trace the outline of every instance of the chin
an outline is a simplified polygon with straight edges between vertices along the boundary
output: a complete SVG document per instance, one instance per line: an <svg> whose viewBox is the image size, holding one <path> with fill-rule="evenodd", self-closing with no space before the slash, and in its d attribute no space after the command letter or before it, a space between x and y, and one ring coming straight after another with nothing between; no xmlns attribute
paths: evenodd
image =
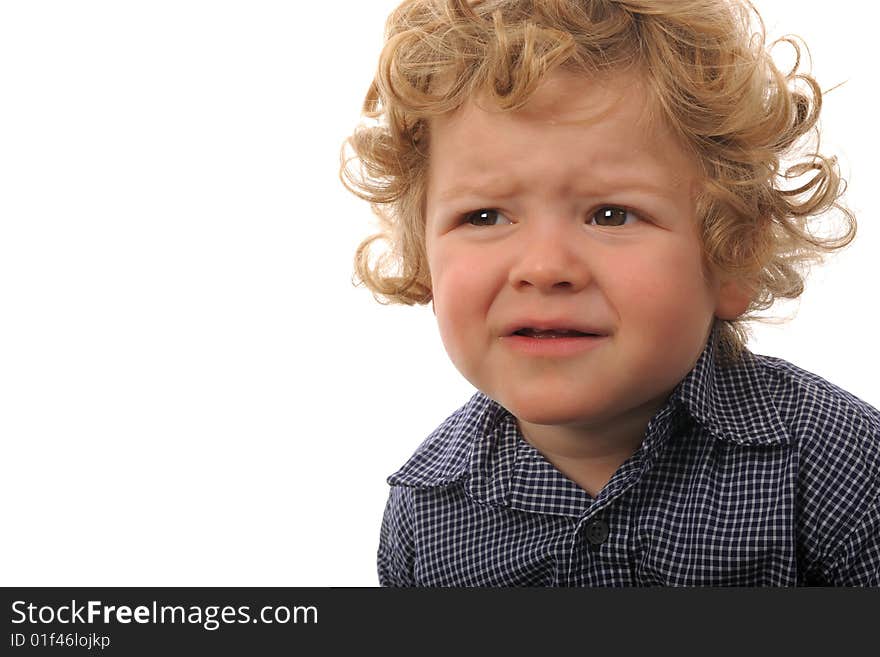
<svg viewBox="0 0 880 657"><path fill-rule="evenodd" d="M505 400L499 402L518 419L531 424L546 425L570 425L587 423L601 413L601 409L585 407L582 400L576 404L557 399Z"/></svg>

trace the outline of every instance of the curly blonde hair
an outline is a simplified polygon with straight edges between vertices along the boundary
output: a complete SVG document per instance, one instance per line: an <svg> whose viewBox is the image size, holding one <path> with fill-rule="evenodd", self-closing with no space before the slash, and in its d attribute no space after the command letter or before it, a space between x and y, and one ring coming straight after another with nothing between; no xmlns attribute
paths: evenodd
<svg viewBox="0 0 880 657"><path fill-rule="evenodd" d="M340 178L348 190L369 202L379 221L379 232L364 239L356 251L354 283L366 285L381 303L425 304L433 299L425 245L425 206L429 145L429 119L455 110L478 93L487 93L501 110L516 110L527 102L543 78L555 69L591 74L636 69L644 73L663 118L700 166L702 182L696 205L705 264L726 280L738 280L752 296L746 312L736 320L721 320L719 332L723 363L737 362L743 354L749 333L745 324L779 299L800 297L809 265L821 263L825 255L848 245L855 238L856 222L852 212L839 202L845 188L835 158L819 155L818 120L824 94L812 76L798 72L802 52L794 37L783 37L767 48L764 22L749 0L405 0L389 17L378 69L364 101L363 114L375 124L360 125L342 146ZM839 209L844 224L837 234L820 237L811 221L833 208ZM793 46L797 61L787 74L778 69L769 50L780 41ZM815 127L816 147L804 153L798 144ZM812 178L793 188L784 188L785 183L812 172ZM372 247L383 240L391 247L373 259ZM782 173L780 161L800 157ZM351 171L350 162L359 161L359 170Z"/></svg>

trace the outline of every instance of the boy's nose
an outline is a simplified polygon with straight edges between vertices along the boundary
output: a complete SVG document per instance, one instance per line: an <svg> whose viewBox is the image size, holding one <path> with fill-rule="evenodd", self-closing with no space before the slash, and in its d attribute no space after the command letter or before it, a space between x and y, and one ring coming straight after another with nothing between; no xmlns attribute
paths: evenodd
<svg viewBox="0 0 880 657"><path fill-rule="evenodd" d="M574 243L573 236L561 230L548 230L531 236L525 240L510 270L509 279L511 285L517 289L533 287L545 292L563 288L574 292L588 286L591 276L588 264L582 254L578 252L578 245Z"/></svg>

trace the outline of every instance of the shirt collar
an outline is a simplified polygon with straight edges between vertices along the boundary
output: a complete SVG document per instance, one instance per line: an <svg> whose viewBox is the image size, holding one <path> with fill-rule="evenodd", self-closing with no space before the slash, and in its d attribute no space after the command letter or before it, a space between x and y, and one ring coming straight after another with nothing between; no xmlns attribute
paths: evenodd
<svg viewBox="0 0 880 657"><path fill-rule="evenodd" d="M428 436L402 468L388 478L388 483L392 485L400 484L416 487L429 487L449 485L462 477L467 471L473 455L475 446L491 440L500 417L506 412L500 405L478 391L467 403L456 411Z"/></svg>
<svg viewBox="0 0 880 657"><path fill-rule="evenodd" d="M701 425L716 439L741 445L777 445L790 443L790 436L773 402L771 384L764 376L765 369L759 357L745 349L740 360L732 364L721 364L720 321L716 321L703 352L690 372L673 391L670 401L682 405L691 418Z"/></svg>
<svg viewBox="0 0 880 657"><path fill-rule="evenodd" d="M761 364L758 357L746 350L738 363L730 365L720 364L719 322L715 323L705 347L692 370L675 388L668 401L650 423L644 448L650 454L681 421L683 412L718 440L739 445L769 445L788 444L790 437L773 403L768 384L761 375ZM479 496L500 500L506 497L509 478L498 474L511 472L522 448L511 436L516 434L512 417L502 406L479 391L468 402L454 413L425 440L402 468L388 478L388 483L420 487L447 486L470 474L469 488L491 486Z"/></svg>

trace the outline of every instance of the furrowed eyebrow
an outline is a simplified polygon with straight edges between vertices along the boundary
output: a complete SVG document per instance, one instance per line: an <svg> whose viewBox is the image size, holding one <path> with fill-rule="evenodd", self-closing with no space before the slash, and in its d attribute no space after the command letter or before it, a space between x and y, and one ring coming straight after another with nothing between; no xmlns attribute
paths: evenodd
<svg viewBox="0 0 880 657"><path fill-rule="evenodd" d="M451 201L461 197L490 195L495 198L508 198L514 196L519 190L519 186L511 186L509 180L499 179L492 179L484 181L471 181L454 184L443 191L438 197L440 201Z"/></svg>
<svg viewBox="0 0 880 657"><path fill-rule="evenodd" d="M505 199L516 195L521 186L511 185L509 180L505 179L485 180L485 184L471 181L452 185L441 192L438 196L439 201L446 202L471 196L487 196L493 198ZM676 189L681 181L675 178L670 185L657 185L645 180L633 180L622 183L615 183L608 181L598 182L596 187L604 193L612 192L636 192L666 200L673 199L672 191Z"/></svg>

